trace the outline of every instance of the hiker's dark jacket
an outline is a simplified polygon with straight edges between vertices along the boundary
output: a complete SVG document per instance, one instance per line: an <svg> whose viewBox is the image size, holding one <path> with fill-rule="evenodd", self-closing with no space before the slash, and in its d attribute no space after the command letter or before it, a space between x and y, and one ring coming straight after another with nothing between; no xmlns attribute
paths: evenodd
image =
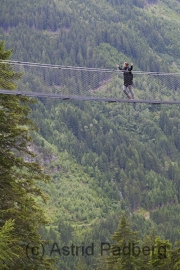
<svg viewBox="0 0 180 270"><path fill-rule="evenodd" d="M131 64L131 67L125 67L121 68L120 65L118 68L123 71L124 79L124 84L127 88L128 85L132 85L133 83L133 75L131 71L132 71L133 67Z"/></svg>

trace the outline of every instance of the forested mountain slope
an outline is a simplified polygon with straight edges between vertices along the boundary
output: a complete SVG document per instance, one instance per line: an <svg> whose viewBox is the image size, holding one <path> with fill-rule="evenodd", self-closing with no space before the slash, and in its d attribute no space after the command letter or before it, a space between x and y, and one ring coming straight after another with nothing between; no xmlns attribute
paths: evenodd
<svg viewBox="0 0 180 270"><path fill-rule="evenodd" d="M180 161L180 117L179 106L152 105L108 104L95 102L50 100L41 98L32 108L32 117L40 128L40 134L34 134L35 148L38 154L38 159L44 164L45 168L52 176L52 183L48 186L43 186L51 198L46 208L51 221L51 229L47 228L48 232L44 232L50 240L58 240L65 244L72 242L110 241L109 237L116 228L122 209L130 216L134 229L139 230L141 237L149 233L153 227L158 235L174 242L178 240L180 197L179 169ZM180 1L120 0L97 0L92 1L74 0L70 1L60 0L35 0L31 1L13 0L2 0L0 12L0 29L1 39L6 40L6 48L14 48L13 59L17 60L76 66L115 68L117 63L122 63L126 60L134 62L134 70L175 72L180 70L180 50L179 46L180 24ZM74 265L78 264L78 258L67 259L63 257L57 266L66 269L76 269ZM86 259L86 265L84 269L93 269L92 265L97 263L95 257ZM114 86L121 92L121 84ZM167 94L171 97L171 88Z"/></svg>
<svg viewBox="0 0 180 270"><path fill-rule="evenodd" d="M8 47L14 47L14 59L29 61L39 61L47 63L60 64L79 65L104 67L110 64L103 53L97 55L97 48L102 43L108 43L122 53L134 59L136 66L145 70L149 69L153 71L163 70L167 69L167 65L172 66L173 61L178 61L179 52L178 39L180 18L179 20L180 5L179 1L148 1L141 0L135 1L127 1L123 0L115 1L74 1L50 1L46 0L42 1L26 1L26 5L21 1L10 1L1 0L1 17L0 21L1 29L1 33L7 41Z"/></svg>

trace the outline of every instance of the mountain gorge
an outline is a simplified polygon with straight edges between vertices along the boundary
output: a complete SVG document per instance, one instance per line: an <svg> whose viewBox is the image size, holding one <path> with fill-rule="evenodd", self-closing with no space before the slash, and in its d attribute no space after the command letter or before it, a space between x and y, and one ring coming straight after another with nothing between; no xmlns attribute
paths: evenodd
<svg viewBox="0 0 180 270"><path fill-rule="evenodd" d="M36 103L31 106L31 117L39 128L39 132L33 132L34 146L38 161L44 166L44 170L53 177L51 183L40 187L50 196L47 205L42 204L49 219L49 225L42 230L42 236L48 240L66 245L73 243L77 245L94 243L96 247L102 242L112 242L110 237L117 228L122 212L125 212L134 230L139 231L139 235L142 240L155 229L155 234L164 239L170 240L173 246L179 239L180 185L179 181L180 169L180 116L179 105L160 105L144 104L110 103L91 101L63 101L45 98L38 98ZM13 48L12 60L80 67L116 69L116 64L121 64L125 61L134 62L134 70L162 72L180 72L180 50L179 46L180 24L180 2L176 0L94 0L90 1L82 0L73 0L69 1L61 0L34 0L30 1L14 0L1 0L0 19L0 31L1 39L5 40L7 49ZM95 256L82 258L70 256L58 258L56 265L57 269L105 269L102 262L98 263L100 255L99 250L95 250ZM161 85L153 81L145 84L146 89L141 89L144 77L135 77L135 92L138 96L145 95L148 91L148 97L153 99L153 93L148 89L161 89ZM116 78L102 90L102 95L107 92L112 95L116 92L119 98L122 94L122 79ZM42 80L36 84L38 78L37 74L32 80L24 81L24 88L28 81L29 87L33 91L42 90L45 86ZM172 99L173 93L170 83L160 97L167 99Z"/></svg>

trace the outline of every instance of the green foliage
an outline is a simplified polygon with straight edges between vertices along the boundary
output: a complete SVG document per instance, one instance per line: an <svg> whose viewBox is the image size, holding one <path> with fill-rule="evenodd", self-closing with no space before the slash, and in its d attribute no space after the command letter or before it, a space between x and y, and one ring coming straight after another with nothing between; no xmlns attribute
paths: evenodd
<svg viewBox="0 0 180 270"><path fill-rule="evenodd" d="M50 196L49 202L44 206L52 228L43 232L43 236L49 241L62 241L67 245L70 241L90 243L94 241L96 247L102 241L110 241L110 235L115 231L119 216L123 208L130 215L136 230L140 230L141 239L149 234L150 230L154 227L159 238L155 237L151 244L170 244L165 239L170 239L173 245L178 239L180 189L179 178L180 122L179 106L170 107L164 106L117 104L100 104L96 102L58 101L43 98L31 106L32 110L31 116L39 126L40 134L34 133L35 147L38 157L31 157L25 146L25 141L31 137L27 135L28 127L31 123L28 116L29 110L28 100L25 98L1 96L0 123L5 134L9 134L8 147L14 147L15 138L18 138L17 152L5 153L7 138L0 135L0 144L2 141L1 170L3 174L2 186L7 189L7 198L3 197L1 202L4 218L0 228L4 227L9 218L14 220L13 233L22 234L23 226L34 231L40 223L45 223L44 215L36 205L37 201L43 203L39 197L44 197L43 190ZM102 0L86 1L79 0L31 1L8 1L2 0L0 15L0 33L5 40L8 48L14 48L13 59L18 60L67 65L110 68L114 68L125 61L134 61L136 70L155 71L179 71L179 23L179 1L164 1L118 0L106 1ZM103 79L97 74L92 74L86 81L81 73L76 81L74 73L44 71L39 73L35 70L31 73L24 73L18 87L27 90L56 92L61 83L69 86L62 90L72 94L74 86L78 86L78 93L82 94L96 86L94 82ZM179 98L178 81L170 77L168 81L151 76L143 77L135 77L134 89L137 97L149 99L154 97L162 99ZM80 268L92 269L97 263L98 249L94 258L60 258L57 264L57 269L72 269L75 265ZM175 267L171 265L168 256L167 261L160 261L156 257L140 257L136 267L142 270L152 269L157 266L163 268L167 262L169 268L177 270L179 266L179 250L175 251L177 258ZM18 75L11 66L0 63L0 89L14 89ZM122 97L121 88L123 78L115 77L98 91L99 95ZM44 177L40 167L23 161L23 155L41 162L45 168L45 172L51 173L53 179L49 186L43 184L40 177ZM0 59L7 59L12 51L3 52L4 43L1 43ZM14 206L10 190L10 186L16 194L17 207ZM102 257L97 267L104 270L106 266ZM25 235L26 242L31 240L31 235ZM40 243L40 238L36 233L35 240ZM122 268L120 260L116 267ZM44 85L43 78L50 83ZM124 259L125 268L129 261ZM15 168L13 162L19 163ZM34 229L30 225L35 222ZM57 82L57 88L52 84ZM134 266L134 259L130 262ZM15 133L10 133L12 128ZM1 196L5 196L3 190ZM86 83L82 84L83 78ZM29 197L25 200L27 193ZM17 213L19 218L15 219ZM25 223L20 222L25 219Z"/></svg>
<svg viewBox="0 0 180 270"><path fill-rule="evenodd" d="M117 243L112 245L111 246L111 252L109 258L107 258L107 263L110 267L111 268L107 267L107 269L135 269L135 261L137 264L137 259L133 257L130 250L132 245L136 245L137 243L137 232L133 232L130 227L130 225L127 220L124 213L123 213L121 217L120 223L119 223L117 231L112 235L112 239ZM128 253L127 251L128 248Z"/></svg>
<svg viewBox="0 0 180 270"><path fill-rule="evenodd" d="M132 269L137 270L154 269L158 270L159 269L178 269L179 263L179 243L177 243L176 248L172 249L172 246L169 240L163 240L155 235L153 230L150 235L145 235L144 241L139 242L137 238L137 232L135 232L129 227L133 226L127 221L127 219L123 213L117 230L112 236L112 239L115 240L116 244L111 245L111 251L110 255L106 258L107 264L106 269Z"/></svg>
<svg viewBox="0 0 180 270"><path fill-rule="evenodd" d="M19 60L30 61L38 61L56 64L54 63L69 65L85 65L91 67L115 67L115 63L109 61L109 55L100 44L107 43L120 54L116 56L115 62L122 61L121 56L133 59L138 67L145 70L157 71L162 70L166 71L170 61L172 63L178 61L177 56L179 55L178 40L179 22L178 15L179 2L175 1L176 5L170 7L168 3L151 3L145 4L145 1L101 1L87 2L74 0L67 4L64 0L52 1L34 1L33 5L31 1L27 1L26 6L22 0L15 3L2 1L1 6L1 33L7 41L9 46L14 48L14 57ZM167 14L172 14L170 21ZM100 45L101 51L97 50ZM174 68L171 64L169 68ZM167 57L167 61L163 60ZM174 6L178 8L174 9Z"/></svg>
<svg viewBox="0 0 180 270"><path fill-rule="evenodd" d="M37 182L48 182L50 177L43 172L41 166L37 163L33 161L34 155L30 149L31 141L30 130L35 128L28 115L30 112L30 106L31 100L24 97L1 95L0 100L0 175L0 223L2 242L7 236L7 242L2 243L2 253L3 267L7 269L32 269L33 266L37 269L52 269L50 261L46 260L42 262L39 257L39 262L35 261L30 261L26 255L25 249L30 242L38 246L42 242L38 229L42 225L46 225L46 221L44 213L42 209L35 201L35 197L39 196L45 201L46 197L38 186ZM2 86L4 83L9 88L16 88L13 84L13 80L18 77L8 64L0 64ZM0 43L0 54L4 60L10 55L10 51L4 53L4 43Z"/></svg>
<svg viewBox="0 0 180 270"><path fill-rule="evenodd" d="M12 236L14 228L14 221L12 220L8 220L1 229L0 232L0 262L1 264L0 269L11 269L7 266L9 265L5 262L10 262L10 265L14 259L15 260L19 257L18 253L19 254L18 246L17 245L19 241L19 237L17 235L13 237ZM14 247L15 245L15 249ZM2 267L4 268L1 268Z"/></svg>

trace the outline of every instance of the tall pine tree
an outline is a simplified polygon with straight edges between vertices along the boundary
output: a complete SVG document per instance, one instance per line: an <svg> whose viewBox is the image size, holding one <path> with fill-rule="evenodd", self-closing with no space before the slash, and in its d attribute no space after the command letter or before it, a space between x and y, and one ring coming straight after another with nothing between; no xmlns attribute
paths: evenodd
<svg viewBox="0 0 180 270"><path fill-rule="evenodd" d="M35 198L39 196L46 201L46 197L38 186L38 182L48 182L50 177L43 173L42 167L37 163L33 161L34 154L29 150L32 144L32 139L30 135L30 130L36 129L29 117L31 99L21 96L16 96L1 94L0 97L0 244L0 269L12 269L10 270L25 269L53 269L51 259L41 259L43 255L39 253L35 260L30 258L29 251L32 251L29 246L36 245L38 251L42 243L41 237L38 231L39 227L46 224L46 219L43 211L41 207L37 205ZM12 90L16 88L15 81L20 78L20 74L16 73L10 65L1 61L9 58L13 54L11 50L5 51L5 46L4 42L0 42L0 89L8 89Z"/></svg>
<svg viewBox="0 0 180 270"><path fill-rule="evenodd" d="M126 269L127 270L135 270L137 265L141 264L141 263L139 259L139 249L137 246L138 240L137 236L137 232L134 232L131 228L130 224L127 219L124 213L123 213L117 230L112 236L112 241L113 239L116 243L112 245L111 246L111 251L110 255L107 259L107 265L108 263L107 269L122 270ZM132 249L134 253L133 255L132 253Z"/></svg>

